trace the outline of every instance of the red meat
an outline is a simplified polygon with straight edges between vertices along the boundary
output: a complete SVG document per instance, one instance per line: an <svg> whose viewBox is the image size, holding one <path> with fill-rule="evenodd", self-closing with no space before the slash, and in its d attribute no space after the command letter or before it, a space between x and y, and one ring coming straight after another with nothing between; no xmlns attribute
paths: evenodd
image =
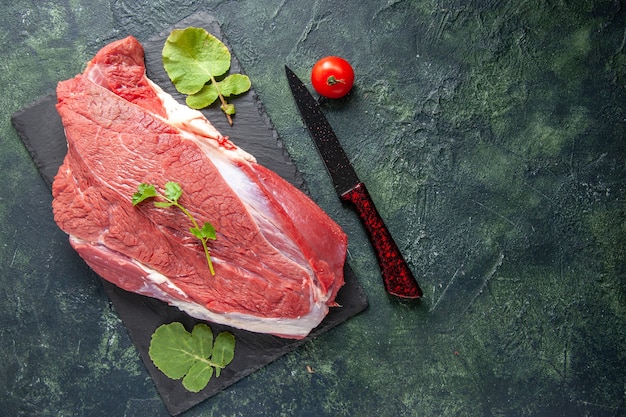
<svg viewBox="0 0 626 417"><path fill-rule="evenodd" d="M71 244L91 267L105 279L126 290L158 298L181 309L194 317L252 331L301 339L322 321L342 284L347 240L341 228L304 194L273 172L257 164L253 158L219 133L202 114L179 104L145 76L142 47L136 39L129 37L104 47L88 65L84 73L60 83L57 89L58 109L64 125L68 144L68 153L53 183L53 209L56 223L70 236ZM130 199L140 183L154 184L160 189L169 181L178 182L184 191L180 201L201 224L208 221L216 227L217 239L208 243L216 274L211 276L200 241L189 232L190 220L177 208L157 208L148 200L134 207Z"/></svg>

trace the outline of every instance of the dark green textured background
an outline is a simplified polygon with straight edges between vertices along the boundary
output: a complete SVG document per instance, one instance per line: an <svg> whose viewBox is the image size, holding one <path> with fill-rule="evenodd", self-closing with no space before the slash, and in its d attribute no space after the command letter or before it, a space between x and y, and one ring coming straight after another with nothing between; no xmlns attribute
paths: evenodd
<svg viewBox="0 0 626 417"><path fill-rule="evenodd" d="M52 218L49 192L9 122L12 113L54 90L57 82L75 75L102 45L130 34L144 40L198 10L215 14L315 200L343 226L350 237L349 262L370 298L369 310L187 412L188 416L617 416L626 415L626 7L618 0L594 1L503 0L499 1L319 1L301 0L249 1L3 1L0 16L0 113L0 287L0 414L10 416L164 416L168 415L122 325L97 279L72 252ZM343 55L354 64L358 83L349 99L325 104L326 114L424 289L425 298L417 307L393 301L384 294L374 256L354 212L341 206L295 108L284 78L284 63L305 78L316 59L329 54Z"/></svg>

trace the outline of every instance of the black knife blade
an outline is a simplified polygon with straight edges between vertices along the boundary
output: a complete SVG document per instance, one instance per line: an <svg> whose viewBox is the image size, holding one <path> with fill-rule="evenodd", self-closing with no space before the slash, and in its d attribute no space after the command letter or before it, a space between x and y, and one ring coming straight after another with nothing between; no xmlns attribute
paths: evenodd
<svg viewBox="0 0 626 417"><path fill-rule="evenodd" d="M291 69L285 66L286 73L289 85L298 108L320 155L333 182L336 191L342 201L352 203L365 227L377 257L386 291L394 296L413 299L421 297L423 293L376 208L366 187L359 179L339 141L315 99L304 84Z"/></svg>

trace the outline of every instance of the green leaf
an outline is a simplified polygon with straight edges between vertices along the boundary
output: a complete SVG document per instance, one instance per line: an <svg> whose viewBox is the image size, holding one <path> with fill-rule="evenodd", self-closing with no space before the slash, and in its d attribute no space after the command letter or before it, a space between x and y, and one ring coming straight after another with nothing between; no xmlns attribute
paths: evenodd
<svg viewBox="0 0 626 417"><path fill-rule="evenodd" d="M180 322L174 322L162 325L156 329L152 336L148 353L155 366L171 379L182 379L183 386L188 390L194 392L199 392L207 385L214 373L218 378L221 369L230 363L234 356L235 339L231 333L221 332L213 343L213 332L208 325L201 323L194 326L190 334Z"/></svg>
<svg viewBox="0 0 626 417"><path fill-rule="evenodd" d="M186 99L186 104L190 107L194 109L201 109L210 105L218 99L219 95L217 90L214 84L210 83L205 85L200 91L194 94L188 95Z"/></svg>
<svg viewBox="0 0 626 417"><path fill-rule="evenodd" d="M199 110L209 106L219 98L222 103L221 108L232 126L232 117L235 113L234 105L226 103L226 97L241 94L249 90L251 86L250 78L242 74L235 74L227 75L219 81L217 80L229 71L231 56L226 46L215 37L202 28L189 27L185 29L174 29L167 39L162 51L163 66L177 90L181 93L187 95L186 104L191 108Z"/></svg>
<svg viewBox="0 0 626 417"><path fill-rule="evenodd" d="M178 201L178 199L182 196L182 192L183 192L181 187L178 183L174 182L167 182L165 185L165 195L167 199L174 201Z"/></svg>
<svg viewBox="0 0 626 417"><path fill-rule="evenodd" d="M220 106L223 112L229 115L234 115L236 111L234 105L229 103L227 103Z"/></svg>
<svg viewBox="0 0 626 417"><path fill-rule="evenodd" d="M189 391L194 392L198 392L205 388L212 376L215 368L206 365L206 363L200 362L196 362L185 376L182 381L183 386ZM219 376L216 372L216 377L220 377Z"/></svg>
<svg viewBox="0 0 626 417"><path fill-rule="evenodd" d="M199 239L205 239L216 240L216 233L214 227L208 222L204 224L202 229L194 227L189 228L189 230L193 235Z"/></svg>
<svg viewBox="0 0 626 417"><path fill-rule="evenodd" d="M214 227L211 223L207 222L205 222L202 230L203 234L207 239L216 240L216 231Z"/></svg>
<svg viewBox="0 0 626 417"><path fill-rule="evenodd" d="M144 183L138 184L138 191L132 195L132 205L136 205L149 198L155 197L158 195L154 186L154 185Z"/></svg>
<svg viewBox="0 0 626 417"><path fill-rule="evenodd" d="M213 346L213 334L211 328L205 324L201 323L194 326L191 334L195 344L194 345L197 350L198 355L202 358L209 358L212 352Z"/></svg>
<svg viewBox="0 0 626 417"><path fill-rule="evenodd" d="M200 239L208 239L215 240L216 238L216 231L212 224L208 222L205 222L202 228L203 229L194 228L190 228L190 232L195 236Z"/></svg>
<svg viewBox="0 0 626 417"><path fill-rule="evenodd" d="M178 322L162 325L153 333L149 349L149 355L157 368L170 378L175 379L179 379L186 375L190 368L198 359L194 342L191 334L187 332L182 324Z"/></svg>
<svg viewBox="0 0 626 417"><path fill-rule="evenodd" d="M234 336L230 333L226 332L220 332L216 338L213 346L213 350L212 361L217 365L224 367L230 363L234 359L235 340Z"/></svg>
<svg viewBox="0 0 626 417"><path fill-rule="evenodd" d="M197 222L191 213L184 207L178 203L178 199L182 196L183 191L181 185L175 182L167 182L165 185L165 197L155 190L155 186L143 183L138 186L138 192L134 193L132 197L132 203L135 205L148 198L153 197L159 197L166 201L154 201L154 206L160 208L167 208L173 206L178 207L188 218L194 226L189 229L192 234L201 240L211 274L215 276L215 271L210 257L210 253L206 243L207 239L216 240L216 233L214 227L208 222L204 224L202 228L199 227Z"/></svg>
<svg viewBox="0 0 626 417"><path fill-rule="evenodd" d="M217 83L217 87L223 96L228 97L234 95L242 94L247 91L251 88L251 82L248 76L241 74L230 74L222 80Z"/></svg>
<svg viewBox="0 0 626 417"><path fill-rule="evenodd" d="M213 77L218 77L229 71L231 55L226 46L220 41L204 29L200 28L188 27L190 28L173 30L167 39L162 52L162 57L165 70L179 92L186 94L195 94Z"/></svg>
<svg viewBox="0 0 626 417"><path fill-rule="evenodd" d="M225 97L241 94L247 91L251 88L251 83L248 76L240 74L230 74L222 80L215 83L212 82L203 86L201 90L194 94L189 95L186 99L186 104L190 107L196 109L201 109L210 105L218 99L220 93ZM234 114L234 105L232 113L227 114Z"/></svg>

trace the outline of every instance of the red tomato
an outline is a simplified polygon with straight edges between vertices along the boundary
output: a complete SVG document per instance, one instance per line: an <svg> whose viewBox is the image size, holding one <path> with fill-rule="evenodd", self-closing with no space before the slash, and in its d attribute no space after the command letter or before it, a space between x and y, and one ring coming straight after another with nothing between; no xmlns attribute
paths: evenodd
<svg viewBox="0 0 626 417"><path fill-rule="evenodd" d="M354 82L354 72L352 67L345 59L334 56L329 56L319 60L312 68L311 77L311 81L314 88L320 95L334 99L344 97L351 89Z"/></svg>

